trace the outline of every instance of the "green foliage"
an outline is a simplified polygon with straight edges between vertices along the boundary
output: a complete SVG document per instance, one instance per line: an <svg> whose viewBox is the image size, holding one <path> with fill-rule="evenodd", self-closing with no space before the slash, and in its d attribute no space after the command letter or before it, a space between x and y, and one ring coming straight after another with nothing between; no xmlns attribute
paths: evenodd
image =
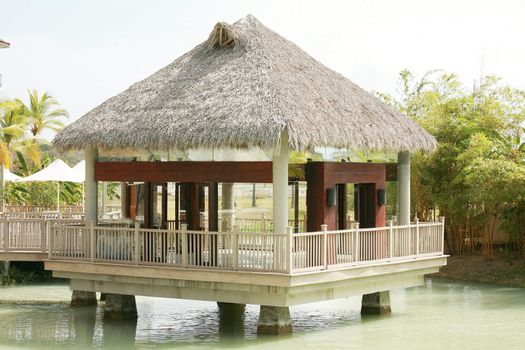
<svg viewBox="0 0 525 350"><path fill-rule="evenodd" d="M29 99L29 105L25 105L21 100L15 100L23 107L23 112L31 126L30 127L30 131L33 136L37 136L47 129L57 132L64 127L64 125L60 118L68 118L69 116L68 112L60 107L56 99L46 92L39 96L37 90L28 91Z"/></svg>
<svg viewBox="0 0 525 350"><path fill-rule="evenodd" d="M40 182L22 183L10 182L5 184L5 196L7 203L14 205L26 205L49 206L56 206L57 202L57 187L56 183L46 182ZM60 186L60 205L76 205L82 203L82 188L80 184L64 182L62 182Z"/></svg>
<svg viewBox="0 0 525 350"><path fill-rule="evenodd" d="M39 262L10 262L9 274L6 278L4 271L4 263L0 264L0 286L25 284L37 282L49 281L52 279L52 275L51 271L45 271L43 263Z"/></svg>
<svg viewBox="0 0 525 350"><path fill-rule="evenodd" d="M48 165L56 158L49 142L34 138L46 129L57 131L63 127L63 122L59 119L68 117L68 113L58 105L57 101L47 93L40 95L35 91L29 91L29 104L25 105L22 101L18 99L0 102L0 162L14 173L23 176L27 176L39 170ZM6 183L5 198L9 204L20 204L54 206L57 204L57 188L55 183ZM82 189L80 184L63 183L60 188L60 204L78 204L82 202ZM78 161L78 155L75 155L75 165Z"/></svg>
<svg viewBox="0 0 525 350"><path fill-rule="evenodd" d="M415 120L436 137L439 144L438 149L431 155L414 154L412 162L412 196L413 210L419 218L428 218L431 208L439 208L440 214L447 216L447 241L453 252L459 253L466 248L473 249L474 237L483 237L486 256L492 255L492 240L497 223L517 241L525 241L523 210L525 206L525 147L523 142L525 114L525 93L507 86L501 86L498 78L491 76L485 77L470 91L464 88L456 75L435 71L426 74L418 81L410 72L405 70L400 73L399 92L401 96L397 99L385 94L379 94L386 102L390 103Z"/></svg>

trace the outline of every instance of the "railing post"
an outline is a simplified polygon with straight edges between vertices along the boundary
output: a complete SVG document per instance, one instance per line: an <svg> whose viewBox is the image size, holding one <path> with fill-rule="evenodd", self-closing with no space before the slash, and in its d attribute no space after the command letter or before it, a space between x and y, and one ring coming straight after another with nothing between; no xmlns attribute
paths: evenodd
<svg viewBox="0 0 525 350"><path fill-rule="evenodd" d="M8 220L9 219L5 218L4 219L2 222L2 229L4 240L4 249L5 251L9 251L9 229Z"/></svg>
<svg viewBox="0 0 525 350"><path fill-rule="evenodd" d="M323 230L323 241L322 258L324 269L327 270L328 268L328 247L327 230L327 226L326 224L322 224L321 227L322 232Z"/></svg>
<svg viewBox="0 0 525 350"><path fill-rule="evenodd" d="M355 225L355 231L356 229L355 236L355 242L354 246L355 262L357 263L360 259L360 246L359 227L359 222L356 222Z"/></svg>
<svg viewBox="0 0 525 350"><path fill-rule="evenodd" d="M96 247L96 240L94 227L94 223L91 219L91 221L89 221L89 227L90 247L90 258L93 262L95 260L96 256L96 251L95 253Z"/></svg>
<svg viewBox="0 0 525 350"><path fill-rule="evenodd" d="M140 261L140 257L141 253L140 234L139 230L140 228L140 224L139 222L135 222L134 229L134 252L133 261L138 264Z"/></svg>
<svg viewBox="0 0 525 350"><path fill-rule="evenodd" d="M444 245L445 227L445 217L443 216L441 216L439 220L440 220L441 224L441 239L440 243L441 247L441 253L443 256L444 252Z"/></svg>
<svg viewBox="0 0 525 350"><path fill-rule="evenodd" d="M419 224L419 220L416 216L415 220L416 230L416 258L418 257L419 253L419 241L420 229Z"/></svg>
<svg viewBox="0 0 525 350"><path fill-rule="evenodd" d="M393 250L394 243L393 236L393 220L389 220L388 222L389 230L388 243L389 253L389 258L392 259L393 259L394 255L393 257L394 248Z"/></svg>
<svg viewBox="0 0 525 350"><path fill-rule="evenodd" d="M188 245L187 228L187 224L181 224L181 235L182 243L181 241L182 255L182 267L186 267L188 263Z"/></svg>
<svg viewBox="0 0 525 350"><path fill-rule="evenodd" d="M261 223L261 232L270 232L270 225L267 225L267 220L265 212L260 215L262 216ZM256 231L255 227L254 230L255 231Z"/></svg>
<svg viewBox="0 0 525 350"><path fill-rule="evenodd" d="M293 228L291 227L287 227L286 254L286 273L291 274L293 270Z"/></svg>
<svg viewBox="0 0 525 350"><path fill-rule="evenodd" d="M46 232L46 228L47 224L45 219L42 219L39 226L40 228L40 233L41 247L41 251L44 252L46 251L47 241Z"/></svg>
<svg viewBox="0 0 525 350"><path fill-rule="evenodd" d="M51 221L47 223L46 224L46 231L47 243L48 255L48 259L51 260L52 259L54 242L52 231L52 223Z"/></svg>
<svg viewBox="0 0 525 350"><path fill-rule="evenodd" d="M405 254L408 256L412 256L414 251L412 248L413 241L412 228L412 224L410 220L409 219L409 223L405 226L409 227L407 228L408 236L408 243L407 250ZM402 225L401 223L400 225Z"/></svg>
<svg viewBox="0 0 525 350"><path fill-rule="evenodd" d="M238 225L233 225L232 228L233 228L232 233L232 269L237 271L238 267L238 259L239 247L238 240L239 232Z"/></svg>

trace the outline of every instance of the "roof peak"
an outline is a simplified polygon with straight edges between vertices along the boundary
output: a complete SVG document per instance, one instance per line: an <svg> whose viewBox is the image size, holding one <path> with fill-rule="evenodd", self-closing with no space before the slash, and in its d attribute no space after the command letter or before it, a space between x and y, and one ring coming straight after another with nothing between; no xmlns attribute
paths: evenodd
<svg viewBox="0 0 525 350"><path fill-rule="evenodd" d="M401 151L417 149L432 150L436 144L436 140L413 121L385 104L341 75L324 66L294 44L267 27L252 15L248 15L232 24L221 22L216 24L208 39L154 74L108 100L62 130L54 139L54 145L61 150L95 147L102 149L145 149L244 148L257 147L268 149L278 146L283 130L288 130L290 148L300 150L318 147L327 147L373 150L382 149Z"/></svg>

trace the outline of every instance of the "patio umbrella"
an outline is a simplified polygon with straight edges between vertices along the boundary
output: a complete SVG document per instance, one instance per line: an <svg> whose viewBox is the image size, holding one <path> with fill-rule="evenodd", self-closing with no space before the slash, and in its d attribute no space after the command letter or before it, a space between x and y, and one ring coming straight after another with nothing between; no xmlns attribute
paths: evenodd
<svg viewBox="0 0 525 350"><path fill-rule="evenodd" d="M82 205L84 208L85 200L85 190L84 186L85 180L85 160L83 160L78 163L72 168L78 181L82 183Z"/></svg>
<svg viewBox="0 0 525 350"><path fill-rule="evenodd" d="M60 183L62 181L79 183L83 182L83 179L79 179L79 177L74 170L61 160L57 159L45 168L27 177L16 180L16 182L44 182L51 181L57 183L57 211L61 210L60 209L59 199L60 197Z"/></svg>
<svg viewBox="0 0 525 350"><path fill-rule="evenodd" d="M23 178L19 176L10 172L8 169L3 168L3 181L15 181L21 179Z"/></svg>

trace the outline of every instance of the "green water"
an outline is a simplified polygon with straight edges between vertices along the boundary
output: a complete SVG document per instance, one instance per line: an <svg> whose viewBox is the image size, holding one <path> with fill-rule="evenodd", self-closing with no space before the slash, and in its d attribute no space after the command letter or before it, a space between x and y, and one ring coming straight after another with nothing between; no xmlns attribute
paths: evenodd
<svg viewBox="0 0 525 350"><path fill-rule="evenodd" d="M291 311L294 327L294 335L284 337L258 337L256 331L258 307L248 305L243 326L231 327L220 322L215 303L141 297L136 297L139 317L137 323L121 322L104 322L101 308L69 308L70 291L66 285L20 286L0 289L0 349L38 348L53 349L83 349L87 348L120 349L138 348L143 349L194 349L217 348L290 349L474 349L525 349L525 289L431 281L427 280L426 285L418 288L392 291L391 298L393 313L388 317L360 317L360 298L356 297L292 307Z"/></svg>

